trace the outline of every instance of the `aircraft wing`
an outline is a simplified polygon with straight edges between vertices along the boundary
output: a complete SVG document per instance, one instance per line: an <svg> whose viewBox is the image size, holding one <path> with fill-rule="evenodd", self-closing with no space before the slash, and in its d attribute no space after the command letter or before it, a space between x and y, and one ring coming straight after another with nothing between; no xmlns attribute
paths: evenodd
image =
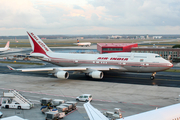
<svg viewBox="0 0 180 120"><path fill-rule="evenodd" d="M56 71L60 70L67 71L87 71L85 70L91 71L98 70L102 71L117 70L122 70L125 68L122 68L114 66L87 66L83 67L85 66L81 67L52 67L36 68L30 68L16 69L10 66L6 66L11 70L12 70L24 72L32 72L49 71L49 72L53 71L57 70Z"/></svg>
<svg viewBox="0 0 180 120"><path fill-rule="evenodd" d="M110 120L108 118L103 115L100 111L95 108L88 102L84 104L84 107L88 115L90 120Z"/></svg>

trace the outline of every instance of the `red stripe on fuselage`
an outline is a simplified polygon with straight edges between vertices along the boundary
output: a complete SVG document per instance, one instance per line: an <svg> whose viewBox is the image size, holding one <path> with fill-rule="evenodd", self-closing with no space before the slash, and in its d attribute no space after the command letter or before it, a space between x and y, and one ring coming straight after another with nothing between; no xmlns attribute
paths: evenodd
<svg viewBox="0 0 180 120"><path fill-rule="evenodd" d="M55 64L60 63L70 63L85 64L90 64L94 65L92 64L97 65L97 64L104 65L111 65L126 66L132 66L137 67L135 66L139 67L137 66L148 67L170 67L168 68L173 67L173 65L171 66L168 65L168 63L151 63L147 62L141 63L143 62L139 63L141 62L131 62L123 61L119 62L115 61L104 61L88 60L76 60L68 59L58 58L54 58L48 57L52 59L50 61L47 61L46 59L42 60L44 59L41 60L46 61L52 63L57 63ZM77 61L79 62L76 62ZM145 65L142 65L143 64ZM146 65L147 64L149 65Z"/></svg>

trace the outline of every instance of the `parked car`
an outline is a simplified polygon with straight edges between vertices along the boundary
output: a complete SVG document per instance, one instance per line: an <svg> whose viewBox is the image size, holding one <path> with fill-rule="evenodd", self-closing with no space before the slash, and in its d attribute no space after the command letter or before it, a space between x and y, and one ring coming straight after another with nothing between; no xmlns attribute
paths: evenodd
<svg viewBox="0 0 180 120"><path fill-rule="evenodd" d="M83 94L75 99L78 101L82 101L89 102L87 101L91 102L92 100L92 95L90 94Z"/></svg>

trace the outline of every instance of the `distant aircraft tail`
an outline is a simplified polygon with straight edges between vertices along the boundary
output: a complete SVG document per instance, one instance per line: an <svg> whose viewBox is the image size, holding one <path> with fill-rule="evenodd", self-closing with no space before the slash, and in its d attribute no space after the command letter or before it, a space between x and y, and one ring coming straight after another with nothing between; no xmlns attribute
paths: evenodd
<svg viewBox="0 0 180 120"><path fill-rule="evenodd" d="M36 35L32 32L28 32L27 30L27 32L31 46L33 51L31 52L34 53L38 53L45 54L45 56L47 52L52 52L46 44Z"/></svg>
<svg viewBox="0 0 180 120"><path fill-rule="evenodd" d="M5 48L9 48L10 41L8 41L5 47Z"/></svg>

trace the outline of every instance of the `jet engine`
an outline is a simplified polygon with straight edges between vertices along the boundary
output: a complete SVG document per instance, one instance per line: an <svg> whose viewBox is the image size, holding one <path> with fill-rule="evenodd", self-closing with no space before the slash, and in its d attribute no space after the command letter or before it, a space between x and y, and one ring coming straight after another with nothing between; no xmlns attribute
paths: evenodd
<svg viewBox="0 0 180 120"><path fill-rule="evenodd" d="M68 79L69 77L69 73L66 71L59 71L53 75L57 77L57 78Z"/></svg>
<svg viewBox="0 0 180 120"><path fill-rule="evenodd" d="M102 71L94 71L90 73L89 72L89 76L93 78L102 79L104 75Z"/></svg>

